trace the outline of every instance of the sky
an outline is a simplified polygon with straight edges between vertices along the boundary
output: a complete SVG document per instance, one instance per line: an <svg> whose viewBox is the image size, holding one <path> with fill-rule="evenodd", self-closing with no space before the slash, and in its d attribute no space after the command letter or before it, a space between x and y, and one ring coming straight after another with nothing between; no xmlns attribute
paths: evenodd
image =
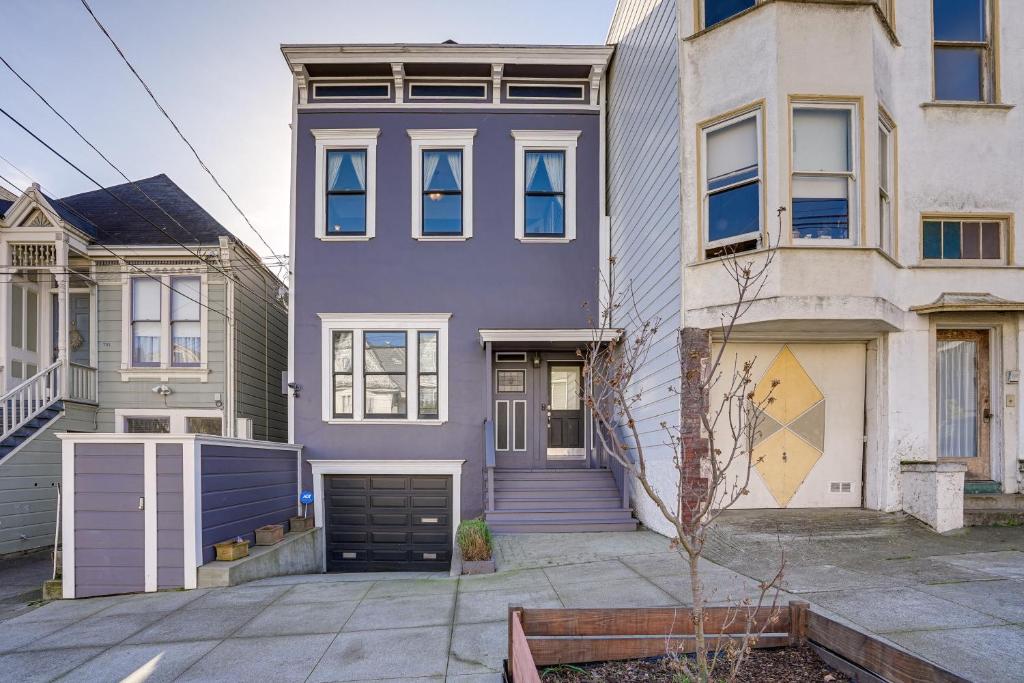
<svg viewBox="0 0 1024 683"><path fill-rule="evenodd" d="M357 43L420 42L603 44L615 0L88 0L90 5L202 157L278 255L288 251L291 79L279 50L280 43ZM132 180L165 173L224 225L264 256L268 251L201 168L93 22L79 0L0 0L0 54ZM0 63L0 105L103 185L125 182ZM97 188L0 114L0 174L22 188L35 180L50 195L60 197Z"/></svg>

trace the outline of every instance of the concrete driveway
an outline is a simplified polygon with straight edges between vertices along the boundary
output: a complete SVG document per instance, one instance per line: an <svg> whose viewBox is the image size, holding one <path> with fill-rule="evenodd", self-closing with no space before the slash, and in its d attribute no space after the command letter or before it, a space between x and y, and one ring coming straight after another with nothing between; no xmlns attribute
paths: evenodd
<svg viewBox="0 0 1024 683"><path fill-rule="evenodd" d="M497 681L507 645L505 619L508 604L538 607L647 606L686 604L689 588L679 557L668 549L667 540L650 532L592 534L514 535L497 537L497 557L502 570L495 575L452 579L445 575L371 574L279 577L233 588L102 598L51 603L0 623L0 670L6 679L22 681L272 681ZM1009 680L1024 664L1024 553L1008 548L991 555L988 549L939 560L942 577L960 576L959 583L926 583L932 569L907 564L889 580L851 566L825 569L823 564L791 565L790 589L804 598L978 680ZM736 555L727 562L747 562L746 574L708 562L705 575L716 601L732 601L757 592L755 557ZM943 637L947 652L935 649L929 633L954 630ZM999 671L984 668L985 654L999 657ZM715 552L730 545L716 536ZM880 592L859 600L852 597L864 591Z"/></svg>

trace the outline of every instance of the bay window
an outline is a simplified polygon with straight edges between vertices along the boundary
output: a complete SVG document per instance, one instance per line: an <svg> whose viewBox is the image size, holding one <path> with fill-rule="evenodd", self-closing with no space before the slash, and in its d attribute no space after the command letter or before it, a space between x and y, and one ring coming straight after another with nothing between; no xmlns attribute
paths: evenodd
<svg viewBox="0 0 1024 683"><path fill-rule="evenodd" d="M895 174L895 145L894 126L888 117L880 114L879 123L878 172L879 194L879 244L882 250L891 255L895 256L894 186Z"/></svg>
<svg viewBox="0 0 1024 683"><path fill-rule="evenodd" d="M793 162L791 219L793 240L837 240L849 243L854 238L850 226L855 224L855 211L857 195L853 124L855 109L851 104L800 104L793 108L792 155Z"/></svg>
<svg viewBox="0 0 1024 683"><path fill-rule="evenodd" d="M702 129L705 164L703 171L704 256L708 258L757 248L760 244L762 228L762 173L761 169L762 145L760 110L753 110L728 119L705 125Z"/></svg>
<svg viewBox="0 0 1024 683"><path fill-rule="evenodd" d="M370 418L406 418L408 388L407 367L407 332L368 331L363 333L364 345L364 365L363 374L365 395L364 399L365 415Z"/></svg>

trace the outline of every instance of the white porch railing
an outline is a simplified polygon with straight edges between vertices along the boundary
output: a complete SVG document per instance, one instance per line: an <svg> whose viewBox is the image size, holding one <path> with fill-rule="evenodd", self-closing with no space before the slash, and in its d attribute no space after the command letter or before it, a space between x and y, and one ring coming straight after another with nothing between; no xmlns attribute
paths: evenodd
<svg viewBox="0 0 1024 683"><path fill-rule="evenodd" d="M59 360L20 384L0 397L0 442L6 439L48 407L60 397L62 361Z"/></svg>
<svg viewBox="0 0 1024 683"><path fill-rule="evenodd" d="M69 400L92 403L98 403L98 388L97 369L87 366L74 363L70 363L68 367L67 392L66 398Z"/></svg>

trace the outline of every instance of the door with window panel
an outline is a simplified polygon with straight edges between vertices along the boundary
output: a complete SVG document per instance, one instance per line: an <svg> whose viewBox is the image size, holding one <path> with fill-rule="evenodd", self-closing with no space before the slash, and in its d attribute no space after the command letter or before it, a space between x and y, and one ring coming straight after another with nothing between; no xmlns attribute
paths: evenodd
<svg viewBox="0 0 1024 683"><path fill-rule="evenodd" d="M989 330L957 330L947 329L936 332L936 397L937 455L943 461L964 463L967 467L966 480L987 480L991 479L990 445L990 429L992 420L990 386Z"/></svg>
<svg viewBox="0 0 1024 683"><path fill-rule="evenodd" d="M37 284L29 282L13 282L10 286L10 317L8 323L9 338L6 387L11 389L37 374L40 368L39 338L40 318L40 300Z"/></svg>
<svg viewBox="0 0 1024 683"><path fill-rule="evenodd" d="M536 448L532 442L534 429L531 418L533 411L534 372L527 362L528 353L502 353L495 354L493 386L495 447L496 463L499 468L520 468L529 469L543 466Z"/></svg>

